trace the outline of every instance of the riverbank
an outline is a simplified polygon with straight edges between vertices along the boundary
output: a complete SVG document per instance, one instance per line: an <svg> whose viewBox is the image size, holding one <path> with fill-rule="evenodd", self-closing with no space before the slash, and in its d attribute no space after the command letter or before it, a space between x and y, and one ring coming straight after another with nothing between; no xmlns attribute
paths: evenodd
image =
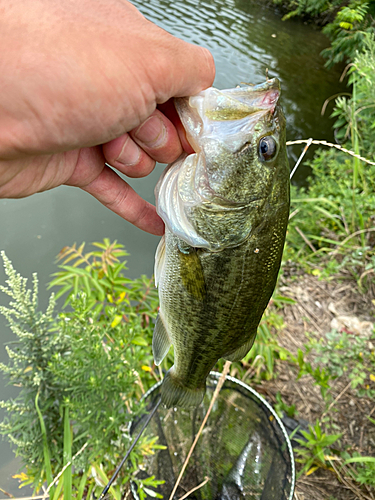
<svg viewBox="0 0 375 500"><path fill-rule="evenodd" d="M375 337L374 327L375 305L375 218L375 157L373 115L375 103L375 41L373 36L365 36L365 50L356 54L349 70L352 96L337 98L334 112L336 137L358 157L354 157L333 149L319 150L309 164L313 172L307 188L293 188L291 211L282 273L279 284L279 293L295 300L294 304L283 305L279 312L285 326L277 335L278 343L289 351L289 355L277 362L275 381L262 383L270 398L282 414L292 417L301 426L296 451L300 474L296 496L297 500L343 499L374 500L375 474ZM366 161L360 160L358 156L366 157Z"/></svg>
<svg viewBox="0 0 375 500"><path fill-rule="evenodd" d="M370 462L366 464L344 463L352 456L373 456L375 448L375 422L374 418L375 372L374 296L360 292L353 281L343 275L329 281L300 272L296 276L295 269L290 269L280 277L279 287L280 293L294 300L294 304L287 304L276 311L283 317L283 328L277 331L277 344L292 353L287 360L278 359L275 364L275 372L272 380L263 380L255 389L265 396L284 418L284 423L290 432L298 430L294 438L303 440L298 443L293 440L297 462L297 470L305 472L297 479L295 500L354 500L373 499L375 494L374 482L375 468ZM330 437L340 435L331 444ZM309 363L312 367L312 371L305 368ZM359 479L367 484L361 485Z"/></svg>

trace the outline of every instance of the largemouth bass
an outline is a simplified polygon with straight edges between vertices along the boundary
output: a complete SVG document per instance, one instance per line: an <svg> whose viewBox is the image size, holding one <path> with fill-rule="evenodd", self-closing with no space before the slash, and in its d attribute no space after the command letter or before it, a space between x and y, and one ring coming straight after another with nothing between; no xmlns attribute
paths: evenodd
<svg viewBox="0 0 375 500"><path fill-rule="evenodd" d="M195 152L189 156L185 154L166 168L155 189L157 211L166 224L166 230L155 255L155 280L159 291L160 307L153 335L153 352L156 365L160 364L173 343L174 349L174 365L165 376L161 390L162 400L165 405L191 407L198 405L204 396L206 377L219 358L235 361L242 359L252 347L260 320L275 287L284 244L289 212L289 168L286 154L285 133L285 119L279 104L280 88L277 78L261 84L225 90L210 88L193 97L177 98L175 104L189 141Z"/></svg>

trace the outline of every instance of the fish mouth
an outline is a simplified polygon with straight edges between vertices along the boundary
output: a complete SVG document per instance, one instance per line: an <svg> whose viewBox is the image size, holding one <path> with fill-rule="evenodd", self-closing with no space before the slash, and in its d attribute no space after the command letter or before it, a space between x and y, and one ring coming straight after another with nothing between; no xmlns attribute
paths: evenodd
<svg viewBox="0 0 375 500"><path fill-rule="evenodd" d="M277 77L257 85L247 84L232 89L218 90L211 87L194 96L175 99L175 106L186 134L186 139L195 153L199 153L201 149L201 143L203 134L211 130L210 136L212 137L219 132L220 128L225 130L226 136L234 136L240 129L242 133L245 127L249 134L260 119L267 115L272 119L277 108L280 96L280 83Z"/></svg>

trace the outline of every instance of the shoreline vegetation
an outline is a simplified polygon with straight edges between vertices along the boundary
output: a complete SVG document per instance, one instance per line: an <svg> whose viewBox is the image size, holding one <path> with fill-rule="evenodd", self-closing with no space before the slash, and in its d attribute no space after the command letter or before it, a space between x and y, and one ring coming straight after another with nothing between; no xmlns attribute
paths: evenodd
<svg viewBox="0 0 375 500"><path fill-rule="evenodd" d="M375 167L337 150L317 149L309 165L313 173L306 188L292 187L291 215L278 286L260 325L255 345L245 359L231 365L231 374L253 386L271 402L291 433L297 462L296 500L375 500ZM168 353L160 368L154 367L151 348L153 325L157 314L158 300L152 279L145 276L135 280L126 277L126 251L121 244L106 239L87 248L84 243L64 248L59 255L59 269L48 286L55 291L45 312L38 311L38 281L35 275L30 289L3 252L7 281L0 291L10 297L9 307L0 307L18 341L7 346L10 363L0 365L0 369L11 383L21 388L18 398L1 403L8 413L0 428L0 432L12 442L25 467L16 476L23 485L31 485L35 493L54 500L89 499L94 492L97 497L130 445L129 423L144 410L139 400L173 363L173 352ZM345 61L351 97L337 96L335 103L335 137L341 145L375 162L375 1L321 2L314 0L277 0L273 3L287 10L286 18L297 15L321 23L332 44L324 53L328 66ZM156 439L141 439L109 494L110 499L120 500L129 493L127 485L131 479L136 486L140 499L161 497L157 491L160 477L143 478L139 473L148 457L163 447ZM64 307L57 311L56 300L64 297ZM214 369L222 370L222 359Z"/></svg>

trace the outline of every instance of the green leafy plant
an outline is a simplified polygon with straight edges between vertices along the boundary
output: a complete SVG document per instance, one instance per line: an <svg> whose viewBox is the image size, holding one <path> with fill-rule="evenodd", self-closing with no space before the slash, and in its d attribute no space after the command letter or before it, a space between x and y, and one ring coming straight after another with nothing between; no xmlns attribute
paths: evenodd
<svg viewBox="0 0 375 500"><path fill-rule="evenodd" d="M313 368L310 362L307 362L304 357L304 352L300 349L298 349L297 361L299 366L299 372L297 378L301 378L304 375L308 374L312 376L314 380L316 385L320 387L321 394L323 399L327 400L327 394L330 387L330 382L336 378L336 376L332 375L328 369L317 366Z"/></svg>
<svg viewBox="0 0 375 500"><path fill-rule="evenodd" d="M375 10L375 2L372 0L353 0L348 3L341 0L273 0L274 4L281 6L284 11L287 11L283 18L284 21L296 16L302 17L303 19L313 21L317 24L323 27L322 31L331 40L331 46L322 51L322 55L327 59L327 66L331 67L335 64L351 61L355 58L357 51L361 51L365 45L367 36L374 33L375 29L375 22L374 18Z"/></svg>
<svg viewBox="0 0 375 500"><path fill-rule="evenodd" d="M122 275L126 265L119 258L125 254L122 246L105 241L97 252L85 257L86 268L91 264L90 277L79 271L77 262L84 246L71 248L70 256L75 255L74 265L69 269L62 269L59 274L60 283L53 283L62 287L68 296L69 309L55 316L55 298L52 294L46 313L40 313L37 308L38 281L33 277L33 290L27 290L27 280L16 273L7 257L2 253L7 278L7 286L2 286L1 291L11 297L9 307L0 308L18 339L8 347L9 364L0 366L10 383L22 387L17 398L1 403L8 412L0 430L14 445L26 468L23 484L32 484L37 491L45 481L49 485L51 498L58 498L63 491L64 498L82 498L92 491L98 493L107 480L106 470L111 472L125 453L130 443L128 423L144 409L138 400L156 378L151 367L152 361L151 349L152 319L156 317L158 301L149 278L131 280ZM120 499L121 486L133 478L141 489L146 482L136 477L139 466L147 455L161 447L155 441L147 443L141 441L132 455L132 467L124 470L110 491L113 497ZM159 482L152 478L147 481L147 488L158 486ZM52 480L66 467L59 480L52 485Z"/></svg>
<svg viewBox="0 0 375 500"><path fill-rule="evenodd" d="M326 278L342 272L351 273L365 291L371 285L370 280L374 272L374 255L375 229L374 224L375 202L375 166L366 164L337 150L319 150L309 164L312 170L308 188L292 188L292 213L287 235L287 245L284 255L284 260L298 261L305 270ZM375 155L374 138L375 123L374 118L375 96L375 37L366 37L363 51L357 54L349 72L354 95L349 99L337 98L334 114L339 137L345 140L348 148L371 159Z"/></svg>
<svg viewBox="0 0 375 500"><path fill-rule="evenodd" d="M343 434L337 434L327 435L322 429L318 420L314 426L309 425L309 431L299 430L305 439L301 439L293 438L301 445L296 450L298 457L296 461L302 464L303 468L299 471L299 476L305 473L308 475L310 474L319 468L329 468L329 461L333 453L331 447Z"/></svg>
<svg viewBox="0 0 375 500"><path fill-rule="evenodd" d="M347 5L344 4L337 13L333 21L323 28L323 33L326 34L331 41L331 46L323 51L322 55L327 58L327 66L329 67L341 62L347 62L354 59L357 51L361 51L365 47L367 35L374 33L375 27L374 14L375 6L373 1L357 0L353 0Z"/></svg>
<svg viewBox="0 0 375 500"><path fill-rule="evenodd" d="M375 457L369 456L362 456L358 453L354 453L353 456L345 460L344 465L351 464L356 464L356 467L353 472L351 469L351 474L354 480L360 484L375 487Z"/></svg>
<svg viewBox="0 0 375 500"><path fill-rule="evenodd" d="M283 418L285 415L291 418L294 418L297 414L296 407L294 404L290 405L288 405L283 401L282 396L279 391L278 393L277 391L276 398L276 403L274 406L275 411L276 411L280 418Z"/></svg>
<svg viewBox="0 0 375 500"><path fill-rule="evenodd" d="M342 462L341 467L344 473L358 483L365 486L375 487L375 457L371 456L362 456L357 450L351 455L345 450L341 455ZM375 425L375 420L368 416L370 422Z"/></svg>
<svg viewBox="0 0 375 500"><path fill-rule="evenodd" d="M324 15L326 19L332 18L335 12L342 2L338 0L331 1L327 0L280 0L274 0L273 4L282 5L290 12L284 15L283 20L287 20L295 16L310 17L320 20ZM324 22L322 18L322 22Z"/></svg>
<svg viewBox="0 0 375 500"><path fill-rule="evenodd" d="M374 385L375 377L375 332L370 338L366 338L359 335L355 335L345 332L332 331L325 334L325 338L318 341L312 341L309 345L309 349L315 350L315 361L324 366L329 375L332 379L346 375L351 382L351 387L357 390L358 396L363 396L375 398L375 389Z"/></svg>

